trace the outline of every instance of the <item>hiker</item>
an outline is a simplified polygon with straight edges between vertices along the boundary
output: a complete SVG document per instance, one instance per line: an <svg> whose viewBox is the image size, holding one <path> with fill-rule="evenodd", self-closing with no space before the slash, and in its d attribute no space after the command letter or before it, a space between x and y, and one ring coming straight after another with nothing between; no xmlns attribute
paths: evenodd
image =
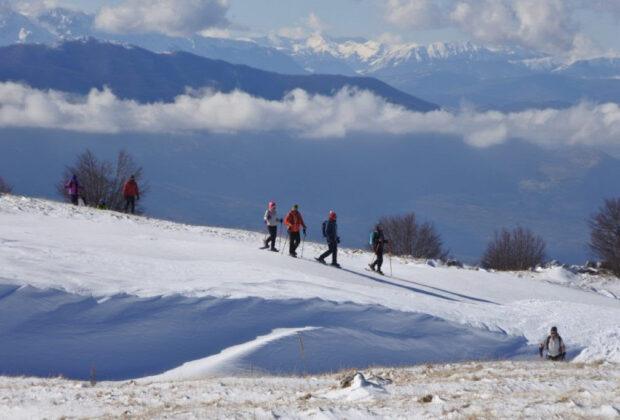
<svg viewBox="0 0 620 420"><path fill-rule="evenodd" d="M279 251L275 247L277 232L277 222L282 223L284 219L277 219L276 204L273 200L268 204L268 208L266 211L264 216L264 220L268 230L269 236L264 242L263 250L269 248L269 243L271 243L271 251L277 252Z"/></svg>
<svg viewBox="0 0 620 420"><path fill-rule="evenodd" d="M107 207L105 200L102 198L101 198L98 203L96 207L97 209L106 210L108 209L108 205Z"/></svg>
<svg viewBox="0 0 620 420"><path fill-rule="evenodd" d="M340 239L337 234L337 227L336 220L337 216L334 211L330 211L329 215L329 219L323 222L323 235L326 239L328 246L328 250L315 259L321 263L325 264L325 258L331 254L332 256L332 261L331 265L340 268L340 266L337 262L337 244L340 243Z"/></svg>
<svg viewBox="0 0 620 420"><path fill-rule="evenodd" d="M124 210L126 213L130 207L133 215L135 212L135 201L140 199L138 186L135 180L135 176L131 175L128 181L124 184L123 189L123 195L125 199L125 206Z"/></svg>
<svg viewBox="0 0 620 420"><path fill-rule="evenodd" d="M300 228L303 227L303 233L305 237L307 228L304 222L303 218L301 214L298 210L298 205L294 204L291 210L287 214L284 220L284 222L287 228L287 232L289 233L289 255L293 257L297 257L296 249L299 245L301 241L300 232Z"/></svg>
<svg viewBox="0 0 620 420"><path fill-rule="evenodd" d="M381 267L383 263L384 245L389 241L385 239L383 230L381 225L377 223L375 230L370 234L370 238L369 242L374 251L375 255L373 262L368 264L370 269L377 272L377 273L382 274Z"/></svg>
<svg viewBox="0 0 620 420"><path fill-rule="evenodd" d="M539 345L539 355L541 359L543 356L543 351L546 350L547 352L546 359L554 361L562 361L565 359L566 351L565 345L561 337L557 331L557 327L552 326L550 330L550 335L546 338L544 342Z"/></svg>
<svg viewBox="0 0 620 420"><path fill-rule="evenodd" d="M70 196L72 204L78 205L78 201L81 191L83 187L79 182L75 173L70 180L65 184L65 189Z"/></svg>

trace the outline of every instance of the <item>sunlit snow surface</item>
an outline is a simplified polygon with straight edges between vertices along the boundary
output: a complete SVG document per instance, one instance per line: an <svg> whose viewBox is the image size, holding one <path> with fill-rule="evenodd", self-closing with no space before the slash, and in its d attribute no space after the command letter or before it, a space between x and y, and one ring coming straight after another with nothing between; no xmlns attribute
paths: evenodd
<svg viewBox="0 0 620 420"><path fill-rule="evenodd" d="M87 410L74 401L60 415L70 415L73 407L80 416L121 415L120 399L131 398L151 406L129 413L149 416L148 410L168 404L171 410L192 410L224 417L227 409L239 409L242 416L280 415L323 418L400 416L410 407L419 407L422 418L454 412L489 415L498 408L483 401L498 392L517 406L530 397L509 396L511 388L519 395L539 390L567 413L612 417L618 415L618 365L620 358L620 287L617 279L578 275L558 267L531 273L491 273L480 270L445 267L391 258L392 276L380 277L363 269L372 256L364 251L340 250L341 271L312 261L326 246L304 243L302 260L258 249L263 237L260 233L185 225L21 197L3 196L0 201L0 372L6 375L62 376L85 380L95 371L97 380L144 378L136 383L100 384L91 389L75 381L2 378L0 415L34 417L61 401L108 397L112 407L94 404ZM521 361L439 366L430 369L454 372L456 384L441 376L417 376L423 367L389 370L390 382L372 380L339 390L335 376L315 376L298 379L252 378L260 374L316 374L353 368L512 358ZM548 378L552 365L526 362L537 361L536 346L551 325L557 325L568 347L572 363L560 365L565 379ZM559 389L551 391L537 382L553 381ZM430 403L416 401L426 394L436 395ZM238 379L207 379L235 374ZM573 373L582 375L573 382L568 381ZM237 392L240 400L224 398ZM383 271L391 272L388 258ZM338 222L346 224L346 214Z"/></svg>

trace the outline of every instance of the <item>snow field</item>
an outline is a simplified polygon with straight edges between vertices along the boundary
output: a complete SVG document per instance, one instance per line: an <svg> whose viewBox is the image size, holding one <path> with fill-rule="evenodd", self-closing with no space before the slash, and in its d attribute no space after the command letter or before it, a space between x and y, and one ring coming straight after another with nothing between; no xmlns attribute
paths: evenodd
<svg viewBox="0 0 620 420"><path fill-rule="evenodd" d="M16 419L77 417L188 418L455 418L620 418L620 284L617 279L578 274L559 267L524 273L498 273L392 258L393 276L381 277L363 270L372 255L356 250L340 250L341 271L310 260L326 248L323 244L305 243L303 260L257 249L263 237L260 233L186 225L22 197L1 196L0 205L0 357L0 383L0 417ZM568 346L570 363L539 362L535 350L551 325L557 325ZM360 370L347 388L340 387L343 377ZM94 364L99 382L94 387L87 381ZM51 377L60 374L85 381ZM383 271L390 272L387 258Z"/></svg>

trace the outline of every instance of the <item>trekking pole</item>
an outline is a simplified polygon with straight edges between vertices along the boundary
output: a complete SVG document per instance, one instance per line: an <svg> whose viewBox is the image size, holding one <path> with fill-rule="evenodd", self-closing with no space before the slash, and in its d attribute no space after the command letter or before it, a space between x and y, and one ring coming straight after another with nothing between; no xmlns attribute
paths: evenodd
<svg viewBox="0 0 620 420"><path fill-rule="evenodd" d="M392 276L392 248L390 243L389 246L389 255L390 271L390 276Z"/></svg>
<svg viewBox="0 0 620 420"><path fill-rule="evenodd" d="M285 248L287 244L289 239L288 238L288 234L285 238L285 241L283 246L280 250L280 252L282 255L284 251L284 247Z"/></svg>
<svg viewBox="0 0 620 420"><path fill-rule="evenodd" d="M283 227L282 226L282 221L278 222L280 223L280 230L278 246L281 247L282 231Z"/></svg>

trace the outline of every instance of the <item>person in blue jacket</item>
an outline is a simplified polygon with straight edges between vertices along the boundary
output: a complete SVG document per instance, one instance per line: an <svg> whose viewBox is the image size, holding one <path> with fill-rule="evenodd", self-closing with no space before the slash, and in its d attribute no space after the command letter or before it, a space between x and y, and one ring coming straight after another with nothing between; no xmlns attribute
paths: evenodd
<svg viewBox="0 0 620 420"><path fill-rule="evenodd" d="M321 263L326 264L325 259L327 257L331 254L332 258L332 262L331 265L340 268L340 266L337 262L337 245L340 241L337 232L337 225L336 220L337 216L334 211L330 211L329 215L329 219L323 223L323 235L326 239L328 246L328 250L315 259Z"/></svg>

